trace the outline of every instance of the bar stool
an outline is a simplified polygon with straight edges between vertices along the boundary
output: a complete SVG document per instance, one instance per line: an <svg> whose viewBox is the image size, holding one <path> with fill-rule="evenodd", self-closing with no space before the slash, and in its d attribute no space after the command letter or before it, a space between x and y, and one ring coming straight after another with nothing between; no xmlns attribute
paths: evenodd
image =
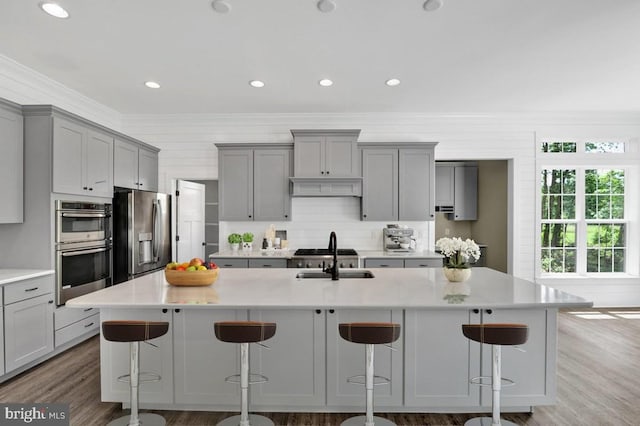
<svg viewBox="0 0 640 426"><path fill-rule="evenodd" d="M468 420L464 426L492 425L497 426L503 425L512 426L518 426L514 423L500 418L500 394L503 381L507 383L503 386L511 386L515 383L512 380L501 377L501 349L503 345L517 345L524 344L528 338L528 326L524 324L468 324L462 326L462 330L465 337L482 344L492 344L492 377L482 376L471 379L471 383L483 386L492 386L492 417L478 417ZM482 379L491 379L491 383L483 383Z"/></svg>
<svg viewBox="0 0 640 426"><path fill-rule="evenodd" d="M366 412L365 416L358 416L352 417L341 423L341 426L353 426L357 425L372 426L390 426L396 424L386 419L373 415L373 389L374 385L383 384L388 384L390 379L379 376L374 376L374 344L390 344L398 339L400 335L401 328L399 324L391 323L341 323L339 326L339 333L342 338L348 341L355 343L365 344L366 364L365 368L364 383L366 391ZM346 379L350 383L362 384L362 375L358 375ZM377 383L374 381L378 379Z"/></svg>
<svg viewBox="0 0 640 426"><path fill-rule="evenodd" d="M248 413L248 385L252 384L261 383L268 381L267 377L255 374L249 374L249 343L258 343L269 339L275 335L276 329L276 324L263 322L249 321L227 321L214 323L214 329L216 337L221 341L240 344L240 374L227 377L225 380L232 383L240 383L241 391L241 411L240 415L236 415L225 419L217 424L219 426L274 426L274 424L268 417Z"/></svg>
<svg viewBox="0 0 640 426"><path fill-rule="evenodd" d="M130 374L118 377L118 381L130 383L130 415L121 417L110 422L107 426L134 426L145 425L162 426L167 423L162 416L152 413L138 413L139 401L139 384L141 383L160 380L160 375L140 372L139 347L140 342L157 338L167 333L169 326L169 322L127 321L103 321L102 326L102 332L105 339L112 342L130 342ZM146 377L141 380L139 376Z"/></svg>

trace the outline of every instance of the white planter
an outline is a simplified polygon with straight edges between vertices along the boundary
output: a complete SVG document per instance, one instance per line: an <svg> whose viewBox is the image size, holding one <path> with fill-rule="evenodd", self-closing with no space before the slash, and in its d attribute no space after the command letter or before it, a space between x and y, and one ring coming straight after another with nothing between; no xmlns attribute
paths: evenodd
<svg viewBox="0 0 640 426"><path fill-rule="evenodd" d="M230 243L231 250L234 252L237 252L239 249L240 244L238 243Z"/></svg>
<svg viewBox="0 0 640 426"><path fill-rule="evenodd" d="M252 248L253 242L243 242L242 245L242 250L245 252L251 252L252 250Z"/></svg>
<svg viewBox="0 0 640 426"><path fill-rule="evenodd" d="M448 281L453 282L463 282L469 279L471 275L471 268L460 269L443 267L443 272Z"/></svg>

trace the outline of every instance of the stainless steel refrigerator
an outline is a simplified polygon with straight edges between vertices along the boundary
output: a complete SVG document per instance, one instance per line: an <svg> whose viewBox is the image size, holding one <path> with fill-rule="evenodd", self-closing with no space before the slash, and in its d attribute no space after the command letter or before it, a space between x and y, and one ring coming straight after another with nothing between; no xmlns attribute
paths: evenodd
<svg viewBox="0 0 640 426"><path fill-rule="evenodd" d="M162 268L170 262L171 254L171 195L144 191L120 189L116 188L113 201L113 265L114 285L136 277Z"/></svg>

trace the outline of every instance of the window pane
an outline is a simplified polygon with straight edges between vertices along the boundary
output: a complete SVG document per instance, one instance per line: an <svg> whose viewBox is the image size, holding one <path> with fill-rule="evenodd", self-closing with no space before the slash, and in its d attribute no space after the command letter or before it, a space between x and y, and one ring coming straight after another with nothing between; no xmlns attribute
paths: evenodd
<svg viewBox="0 0 640 426"><path fill-rule="evenodd" d="M549 219L562 219L562 196L556 195L552 195L554 196L549 196Z"/></svg>
<svg viewBox="0 0 640 426"><path fill-rule="evenodd" d="M625 241L625 224L588 224L587 229L587 272L625 272L625 257L626 252Z"/></svg>
<svg viewBox="0 0 640 426"><path fill-rule="evenodd" d="M612 250L608 249L602 249L604 250L600 250L600 272L612 272Z"/></svg>
<svg viewBox="0 0 640 426"><path fill-rule="evenodd" d="M585 171L585 219L624 219L624 170L620 169L589 169Z"/></svg>
<svg viewBox="0 0 640 426"><path fill-rule="evenodd" d="M624 196L611 196L611 219L624 219Z"/></svg>
<svg viewBox="0 0 640 426"><path fill-rule="evenodd" d="M576 152L576 146L577 146L576 142L541 142L541 152L557 153L561 152L568 153Z"/></svg>
<svg viewBox="0 0 640 426"><path fill-rule="evenodd" d="M597 200L595 195L589 195L585 196L585 218L588 219L595 219L597 216Z"/></svg>
<svg viewBox="0 0 640 426"><path fill-rule="evenodd" d="M549 219L549 198L546 194L541 197L541 209L542 209L541 213L541 217L544 221L544 219Z"/></svg>
<svg viewBox="0 0 640 426"><path fill-rule="evenodd" d="M563 205L562 214L562 218L565 219L574 219L575 217L575 196L563 196L562 199Z"/></svg>
<svg viewBox="0 0 640 426"><path fill-rule="evenodd" d="M625 249L614 249L613 252L613 272L625 272Z"/></svg>
<svg viewBox="0 0 640 426"><path fill-rule="evenodd" d="M576 272L576 250L574 249L569 249L565 251L565 272Z"/></svg>
<svg viewBox="0 0 640 426"><path fill-rule="evenodd" d="M625 142L585 142L585 153L621 153L625 152Z"/></svg>
<svg viewBox="0 0 640 426"><path fill-rule="evenodd" d="M587 272L599 272L598 251L598 249L588 249L587 252Z"/></svg>
<svg viewBox="0 0 640 426"><path fill-rule="evenodd" d="M608 219L611 217L610 202L610 196L605 196L597 195L597 218L604 219Z"/></svg>
<svg viewBox="0 0 640 426"><path fill-rule="evenodd" d="M562 192L566 194L575 194L575 188L576 170L562 170Z"/></svg>
<svg viewBox="0 0 640 426"><path fill-rule="evenodd" d="M576 243L576 225L574 224L566 224L565 226L564 239L564 243L565 247L575 247Z"/></svg>

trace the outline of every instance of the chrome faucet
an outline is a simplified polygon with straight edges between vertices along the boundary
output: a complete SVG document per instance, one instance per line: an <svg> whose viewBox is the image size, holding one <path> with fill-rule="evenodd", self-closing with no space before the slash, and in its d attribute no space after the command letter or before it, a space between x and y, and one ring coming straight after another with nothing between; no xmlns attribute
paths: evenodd
<svg viewBox="0 0 640 426"><path fill-rule="evenodd" d="M333 258L333 264L325 269L324 268L324 272L331 273L331 280L339 280L339 271L337 259L337 239L336 234L333 230L330 234L329 243L328 249L331 251Z"/></svg>

